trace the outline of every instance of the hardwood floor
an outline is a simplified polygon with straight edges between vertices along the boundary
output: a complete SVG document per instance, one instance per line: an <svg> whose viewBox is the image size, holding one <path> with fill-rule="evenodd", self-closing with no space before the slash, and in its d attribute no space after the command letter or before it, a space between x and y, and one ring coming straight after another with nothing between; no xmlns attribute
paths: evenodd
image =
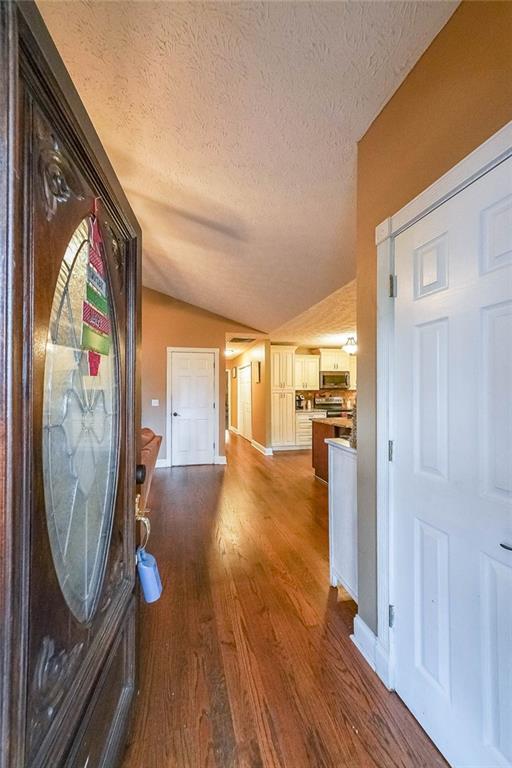
<svg viewBox="0 0 512 768"><path fill-rule="evenodd" d="M327 487L313 479L310 453L285 453L265 458L240 437L230 437L228 465L157 470L150 499L153 534L149 549L157 555L165 591L158 604L141 606L140 694L135 709L134 729L122 768L234 768L268 766L283 768L432 767L447 765L398 697L388 691L366 665L349 639L356 606L328 585Z"/></svg>

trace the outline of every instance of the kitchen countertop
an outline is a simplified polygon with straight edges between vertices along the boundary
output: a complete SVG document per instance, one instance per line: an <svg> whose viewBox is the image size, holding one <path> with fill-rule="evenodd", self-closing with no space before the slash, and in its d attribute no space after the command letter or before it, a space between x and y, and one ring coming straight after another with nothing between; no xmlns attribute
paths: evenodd
<svg viewBox="0 0 512 768"><path fill-rule="evenodd" d="M352 427L352 419L344 417L327 417L325 418L321 418L315 419L315 423L320 424L325 424L330 426L339 427Z"/></svg>
<svg viewBox="0 0 512 768"><path fill-rule="evenodd" d="M350 453L357 453L357 450L351 447L348 439L340 438L327 438L324 442L328 445L341 450L347 451Z"/></svg>

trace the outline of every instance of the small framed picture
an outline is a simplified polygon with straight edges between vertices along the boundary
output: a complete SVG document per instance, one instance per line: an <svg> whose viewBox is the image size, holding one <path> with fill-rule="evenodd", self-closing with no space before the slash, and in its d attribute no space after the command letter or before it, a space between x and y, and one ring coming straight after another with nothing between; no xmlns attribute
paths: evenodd
<svg viewBox="0 0 512 768"><path fill-rule="evenodd" d="M234 367L232 369L232 378L235 379L237 378L237 369L238 368Z"/></svg>

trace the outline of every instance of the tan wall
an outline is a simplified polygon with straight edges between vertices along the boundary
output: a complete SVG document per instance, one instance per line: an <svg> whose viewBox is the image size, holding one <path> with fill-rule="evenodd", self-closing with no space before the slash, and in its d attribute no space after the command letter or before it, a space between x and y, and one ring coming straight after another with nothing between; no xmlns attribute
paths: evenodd
<svg viewBox="0 0 512 768"><path fill-rule="evenodd" d="M255 380L255 370L253 365L251 390L252 400L252 438L266 448L271 445L270 416L270 341L265 339L255 343L245 352L229 361L227 367L231 370L255 362L261 362L261 380L259 384ZM238 427L238 377L235 379L231 378L231 426Z"/></svg>
<svg viewBox="0 0 512 768"><path fill-rule="evenodd" d="M254 332L254 330L226 318L172 298L166 295L147 288L143 288L142 297L142 423L164 437L158 458L165 458L167 449L166 442L166 369L167 347L194 347L215 348L219 350L219 402L218 406L219 418L219 454L224 456L224 427L225 371L224 352L226 344L226 332ZM159 399L160 403L158 407L151 407L151 399Z"/></svg>
<svg viewBox="0 0 512 768"><path fill-rule="evenodd" d="M358 419L359 596L359 612L369 627L376 631L376 366L376 251L374 243L374 229L379 223L394 213L512 119L512 2L463 2L372 125L358 145L357 241Z"/></svg>

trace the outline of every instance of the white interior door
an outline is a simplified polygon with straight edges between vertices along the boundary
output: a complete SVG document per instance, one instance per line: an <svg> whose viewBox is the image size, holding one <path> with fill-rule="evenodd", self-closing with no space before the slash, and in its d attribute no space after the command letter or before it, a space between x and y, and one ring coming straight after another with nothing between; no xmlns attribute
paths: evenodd
<svg viewBox="0 0 512 768"><path fill-rule="evenodd" d="M248 440L252 440L252 405L251 382L251 365L239 368L238 385L238 401L239 423L238 428L240 434Z"/></svg>
<svg viewBox="0 0 512 768"><path fill-rule="evenodd" d="M397 606L394 632L396 689L453 766L489 768L512 765L512 160L506 161L394 239L398 291L395 312L395 355L393 409L394 469L394 572L393 601Z"/></svg>
<svg viewBox="0 0 512 768"><path fill-rule="evenodd" d="M215 421L214 352L173 352L171 354L171 395L170 399L171 417L171 451L172 465L181 465L213 463L215 455Z"/></svg>

